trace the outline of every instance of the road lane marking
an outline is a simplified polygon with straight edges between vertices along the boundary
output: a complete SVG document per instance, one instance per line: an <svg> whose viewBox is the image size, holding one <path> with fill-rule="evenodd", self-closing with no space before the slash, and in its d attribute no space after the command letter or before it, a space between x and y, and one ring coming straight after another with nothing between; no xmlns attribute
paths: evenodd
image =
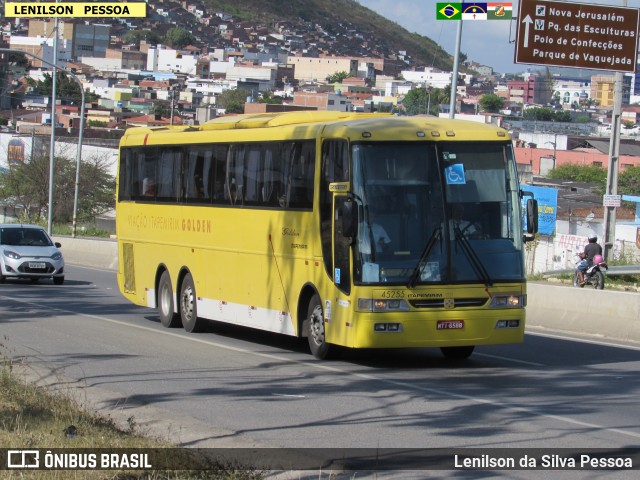
<svg viewBox="0 0 640 480"><path fill-rule="evenodd" d="M4 296L0 297L6 300L55 311L69 315L80 316L140 330L182 339L235 352L280 362L303 366L338 374L400 387L405 390L416 391L463 400L481 405L490 406L500 410L508 409L516 412L546 419L625 436L640 439L640 433L613 428L560 415L551 414L499 400L491 400L432 387L426 387L407 382L382 378L375 375L357 372L352 372L329 365L320 363L297 360L273 354L252 351L244 348L231 346L185 334L179 334L166 330L133 324L97 315L76 312L55 307L41 305L30 301L16 299Z"/></svg>

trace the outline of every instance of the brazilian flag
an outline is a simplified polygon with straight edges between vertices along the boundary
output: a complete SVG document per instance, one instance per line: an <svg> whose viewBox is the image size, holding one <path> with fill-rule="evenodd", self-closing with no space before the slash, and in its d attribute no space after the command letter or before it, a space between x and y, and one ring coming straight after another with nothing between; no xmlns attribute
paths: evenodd
<svg viewBox="0 0 640 480"><path fill-rule="evenodd" d="M462 20L462 2L458 3L436 3L436 20Z"/></svg>

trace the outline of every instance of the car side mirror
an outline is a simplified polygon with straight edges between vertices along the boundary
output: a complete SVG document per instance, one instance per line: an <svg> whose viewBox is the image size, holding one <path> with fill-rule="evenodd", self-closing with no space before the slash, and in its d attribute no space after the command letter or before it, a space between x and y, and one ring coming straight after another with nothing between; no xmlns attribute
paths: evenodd
<svg viewBox="0 0 640 480"><path fill-rule="evenodd" d="M56 247L57 248L61 248L61 243L59 242L55 242L54 244Z"/></svg>

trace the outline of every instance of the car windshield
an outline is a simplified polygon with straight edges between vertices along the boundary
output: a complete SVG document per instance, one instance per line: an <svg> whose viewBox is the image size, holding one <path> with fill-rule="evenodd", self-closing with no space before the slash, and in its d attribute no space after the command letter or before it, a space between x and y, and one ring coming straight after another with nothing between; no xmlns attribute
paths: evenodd
<svg viewBox="0 0 640 480"><path fill-rule="evenodd" d="M32 228L24 227L26 228L4 228L0 229L0 244L10 246L51 246L53 245L50 239L42 229Z"/></svg>

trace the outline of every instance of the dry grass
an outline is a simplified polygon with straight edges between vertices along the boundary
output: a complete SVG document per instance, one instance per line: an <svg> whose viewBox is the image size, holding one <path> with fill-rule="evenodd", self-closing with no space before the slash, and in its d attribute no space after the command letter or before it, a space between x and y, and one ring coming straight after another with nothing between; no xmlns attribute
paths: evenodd
<svg viewBox="0 0 640 480"><path fill-rule="evenodd" d="M62 448L85 449L167 449L175 446L165 441L146 437L137 433L135 419L130 417L127 429L119 428L112 419L97 412L86 411L72 396L34 385L25 380L7 356L0 354L0 445L13 449L58 449ZM0 475L3 479L40 479L44 480L91 479L127 480L142 479L205 479L258 480L264 477L262 472L225 467L207 459L205 469L194 471L149 471L83 470L1 470ZM201 458L192 463L192 455L186 450L168 450L172 455L181 457L179 465L194 465L196 461L203 466ZM75 427L76 435L72 437L66 433L69 426ZM0 351L5 346L0 341Z"/></svg>

